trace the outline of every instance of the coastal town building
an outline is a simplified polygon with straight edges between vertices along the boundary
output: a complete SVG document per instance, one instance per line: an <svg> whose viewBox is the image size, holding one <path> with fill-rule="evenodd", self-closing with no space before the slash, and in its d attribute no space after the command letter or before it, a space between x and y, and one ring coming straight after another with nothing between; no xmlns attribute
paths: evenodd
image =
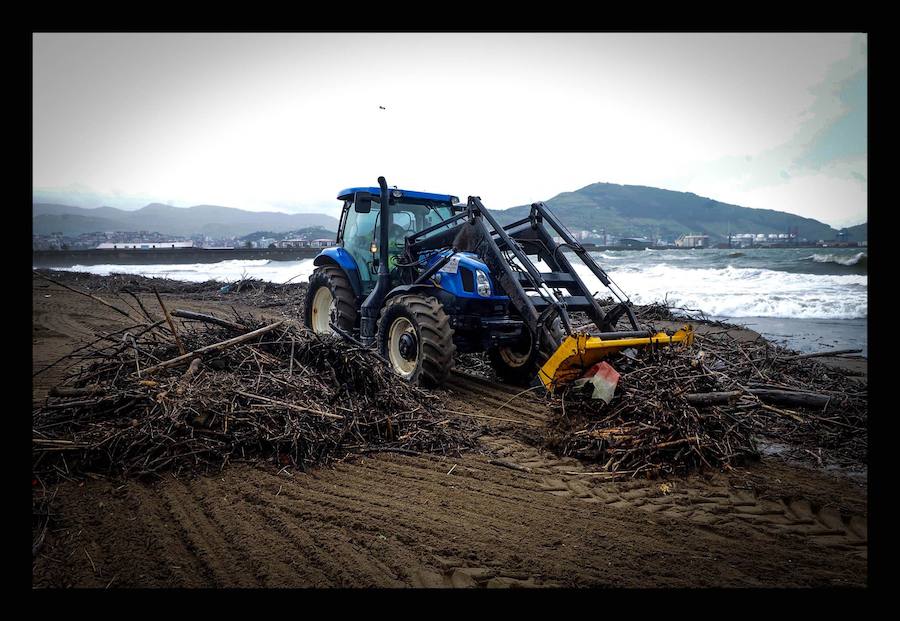
<svg viewBox="0 0 900 621"><path fill-rule="evenodd" d="M194 241L173 241L151 242L136 241L134 242L103 242L96 246L96 249L153 249L176 248L194 248Z"/></svg>
<svg viewBox="0 0 900 621"><path fill-rule="evenodd" d="M674 242L677 247L704 248L709 247L709 236L707 235L689 234L691 235L683 235Z"/></svg>

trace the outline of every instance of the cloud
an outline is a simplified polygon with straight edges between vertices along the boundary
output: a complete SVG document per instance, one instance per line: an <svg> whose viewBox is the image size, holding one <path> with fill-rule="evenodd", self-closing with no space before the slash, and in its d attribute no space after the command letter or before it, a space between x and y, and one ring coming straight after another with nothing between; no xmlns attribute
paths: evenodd
<svg viewBox="0 0 900 621"><path fill-rule="evenodd" d="M33 182L36 188L54 189L78 182L119 201L147 195L185 205L207 203L254 209L336 209L335 193L345 186L373 184L380 174L401 187L482 197L488 206L504 209L602 181L684 190L743 205L765 208L763 188L777 187L788 196L799 178L833 177L857 184L864 198L867 174L865 134L865 36L807 33L301 33L243 34L142 33L88 34L54 33L34 36L33 93ZM807 205L779 198L779 204Z"/></svg>
<svg viewBox="0 0 900 621"><path fill-rule="evenodd" d="M716 198L752 207L777 209L815 218L834 225L844 222L859 223L867 219L867 36L860 34L852 38L848 55L830 66L823 80L809 89L814 101L799 113L801 122L789 140L759 153L721 158L701 164L694 174L688 175L687 185L694 191L715 192Z"/></svg>
<svg viewBox="0 0 900 621"><path fill-rule="evenodd" d="M746 205L761 206L819 220L837 228L859 224L866 221L865 207L867 200L867 189L858 181L825 174L797 176L785 183L755 187L742 193L741 198ZM859 205L863 205L863 212L858 211Z"/></svg>

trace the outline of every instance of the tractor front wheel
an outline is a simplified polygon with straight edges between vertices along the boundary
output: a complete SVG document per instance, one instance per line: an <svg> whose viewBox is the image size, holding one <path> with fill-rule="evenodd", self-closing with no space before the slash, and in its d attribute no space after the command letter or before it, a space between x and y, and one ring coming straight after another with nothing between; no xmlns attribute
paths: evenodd
<svg viewBox="0 0 900 621"><path fill-rule="evenodd" d="M533 347L530 332L524 327L522 339L514 345L495 346L488 349L488 358L495 373L504 383L521 386L527 386L534 378L538 371L538 358L536 348Z"/></svg>
<svg viewBox="0 0 900 621"><path fill-rule="evenodd" d="M448 317L437 298L410 294L398 296L387 301L381 313L378 324L379 351L390 363L393 370L406 380L428 387L438 386L446 379L452 367L455 348L453 341L453 330L450 326Z"/></svg>
<svg viewBox="0 0 900 621"><path fill-rule="evenodd" d="M488 349L488 357L492 367L497 375L504 383L521 386L527 386L536 381L536 377L540 369L553 352L544 351L534 345L534 340L529 330L523 326L523 334L520 340L514 345L495 346ZM549 328L551 335L557 342L561 342L565 336L560 320L557 316L550 324Z"/></svg>

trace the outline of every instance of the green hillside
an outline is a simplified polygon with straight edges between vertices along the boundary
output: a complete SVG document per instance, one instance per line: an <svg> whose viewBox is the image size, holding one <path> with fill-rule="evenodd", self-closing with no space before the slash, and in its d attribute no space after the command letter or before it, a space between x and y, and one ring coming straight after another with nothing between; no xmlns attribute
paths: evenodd
<svg viewBox="0 0 900 621"><path fill-rule="evenodd" d="M838 231L819 221L769 209L755 209L728 204L694 194L641 186L596 183L575 191L561 193L545 201L570 229L603 232L616 236L674 239L688 233L708 234L714 244L726 240L729 233L785 233L796 227L799 237L812 241L835 239ZM107 207L88 209L56 204L33 203L33 234L65 233L74 234L102 231L154 231L164 234L183 235L240 236L262 231L280 233L318 226L336 231L337 219L323 214L290 214L270 212L251 212L238 209L204 205L184 209L155 203L133 212ZM494 212L501 222L509 222L527 215L530 206L524 205ZM848 228L848 241L862 241L868 238L866 224Z"/></svg>
<svg viewBox="0 0 900 621"><path fill-rule="evenodd" d="M657 236L673 238L689 233L708 234L714 242L726 240L728 233L786 233L790 227L797 227L799 237L814 241L821 239L833 239L838 231L816 220L768 209L755 209L724 203L694 194L641 186L596 183L575 191L561 193L545 202L571 230L596 230L619 236L645 236L654 240ZM495 212L502 222L509 222L526 215L531 207L526 205Z"/></svg>

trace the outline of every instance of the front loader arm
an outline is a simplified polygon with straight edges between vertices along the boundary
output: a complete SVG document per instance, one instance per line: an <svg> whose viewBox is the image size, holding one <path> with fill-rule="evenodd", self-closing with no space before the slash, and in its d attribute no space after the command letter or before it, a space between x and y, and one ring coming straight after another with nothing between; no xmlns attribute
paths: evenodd
<svg viewBox="0 0 900 621"><path fill-rule="evenodd" d="M518 245L494 219L483 206L478 197L469 197L467 213L469 217L466 225L472 228L466 232L473 251L482 259L489 269L492 277L500 286L509 298L512 306L518 311L545 357L549 357L560 346L560 338L550 327L554 317L559 317L565 332L571 335L571 326L567 311L555 300L548 298L548 306L540 312L531 297L526 292L520 281L519 272L514 270L503 254L492 234L488 224L520 263L533 290L539 291L547 286L541 274Z"/></svg>

